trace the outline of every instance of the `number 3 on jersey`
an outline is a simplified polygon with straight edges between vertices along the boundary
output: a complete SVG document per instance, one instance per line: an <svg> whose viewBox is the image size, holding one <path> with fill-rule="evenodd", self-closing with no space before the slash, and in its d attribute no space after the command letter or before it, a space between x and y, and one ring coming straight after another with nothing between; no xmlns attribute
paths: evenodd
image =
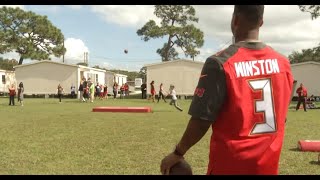
<svg viewBox="0 0 320 180"><path fill-rule="evenodd" d="M248 81L250 86L254 92L255 91L261 90L262 92L262 100L255 100L254 106L255 110L256 113L263 112L264 114L264 122L262 123L256 123L250 133L251 135L267 133L272 133L276 131L276 125L275 120L274 109L271 84L271 80L269 79L261 79L257 80L252 80Z"/></svg>

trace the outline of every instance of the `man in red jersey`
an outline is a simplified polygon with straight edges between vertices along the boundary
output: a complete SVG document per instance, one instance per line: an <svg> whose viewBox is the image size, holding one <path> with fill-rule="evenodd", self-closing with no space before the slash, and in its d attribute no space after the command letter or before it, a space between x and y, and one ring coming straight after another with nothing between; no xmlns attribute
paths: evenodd
<svg viewBox="0 0 320 180"><path fill-rule="evenodd" d="M208 58L204 64L198 84L189 111L191 118L181 139L173 151L162 160L160 167L162 174L168 174L171 167L182 159L186 152L202 138L212 125L209 160L207 174L278 174L278 166L284 135L285 121L293 87L293 81L289 60L259 40L259 29L263 23L264 5L235 5L231 24L231 28L236 42L226 49Z"/></svg>
<svg viewBox="0 0 320 180"><path fill-rule="evenodd" d="M296 110L297 112L300 107L300 106L302 102L305 113L306 111L306 102L307 94L307 90L303 85L302 83L301 83L299 88L296 91L296 92L298 95L298 102L296 108Z"/></svg>

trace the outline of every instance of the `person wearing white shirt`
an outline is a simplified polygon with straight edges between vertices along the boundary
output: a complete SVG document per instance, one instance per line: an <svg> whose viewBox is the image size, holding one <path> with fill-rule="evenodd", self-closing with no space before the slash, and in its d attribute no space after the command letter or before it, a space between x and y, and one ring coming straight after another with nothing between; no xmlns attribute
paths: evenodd
<svg viewBox="0 0 320 180"><path fill-rule="evenodd" d="M172 84L170 87L169 94L171 95L172 99L170 103L171 106L173 104L175 107L176 108L180 111L183 111L182 108L179 107L177 101L176 91L173 89L175 88Z"/></svg>

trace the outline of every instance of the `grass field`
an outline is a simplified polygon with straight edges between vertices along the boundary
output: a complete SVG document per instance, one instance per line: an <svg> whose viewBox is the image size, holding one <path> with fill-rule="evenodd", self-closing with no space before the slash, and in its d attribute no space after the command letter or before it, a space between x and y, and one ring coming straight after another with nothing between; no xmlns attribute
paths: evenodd
<svg viewBox="0 0 320 180"><path fill-rule="evenodd" d="M180 112L163 102L156 104L137 99L97 101L93 103L84 103L69 99L63 99L63 103L59 104L57 99L25 99L25 106L8 106L8 98L0 98L0 174L123 174L127 175L134 174L148 175L153 174L160 174L159 166L161 159L171 151L183 133L189 118L187 111L191 101L181 99L180 103L184 111ZM280 174L320 174L320 166L317 162L318 153L300 152L296 149L298 140L305 139L320 139L320 110L311 110L306 113L302 111L295 112L290 110L287 123L285 141L281 157L280 168ZM194 174L205 174L207 168L210 130L203 139L188 152L185 158L192 165ZM130 106L151 106L155 112L143 114L111 113L91 113L92 107L101 105Z"/></svg>

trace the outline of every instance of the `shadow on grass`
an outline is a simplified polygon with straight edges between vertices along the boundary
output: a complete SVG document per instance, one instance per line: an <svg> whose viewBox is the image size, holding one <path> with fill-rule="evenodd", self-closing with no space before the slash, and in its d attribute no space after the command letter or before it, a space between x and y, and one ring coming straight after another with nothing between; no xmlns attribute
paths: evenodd
<svg viewBox="0 0 320 180"><path fill-rule="evenodd" d="M288 150L293 151L299 152L302 151L300 149L296 147L297 148L292 148Z"/></svg>
<svg viewBox="0 0 320 180"><path fill-rule="evenodd" d="M152 110L153 114L155 112L174 112L171 110Z"/></svg>
<svg viewBox="0 0 320 180"><path fill-rule="evenodd" d="M16 104L13 106L6 103L2 103L1 105L0 103L0 106L5 107L11 107L20 106L20 103L16 103L18 104L14 103Z"/></svg>
<svg viewBox="0 0 320 180"><path fill-rule="evenodd" d="M320 165L320 162L318 161L310 161L310 164L315 165Z"/></svg>

